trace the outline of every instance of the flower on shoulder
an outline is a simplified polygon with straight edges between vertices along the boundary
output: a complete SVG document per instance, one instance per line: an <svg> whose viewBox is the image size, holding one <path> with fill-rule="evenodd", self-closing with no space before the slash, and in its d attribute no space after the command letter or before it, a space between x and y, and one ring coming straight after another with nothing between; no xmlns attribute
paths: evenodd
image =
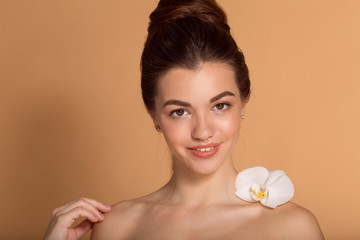
<svg viewBox="0 0 360 240"><path fill-rule="evenodd" d="M235 194L238 197L246 201L250 202L254 202L259 201L265 206L272 208L274 208L289 201L294 195L294 187L289 177L282 170L278 170L268 171L266 168L258 166L258 167L249 168L242 171L238 173L235 184L236 189Z"/></svg>

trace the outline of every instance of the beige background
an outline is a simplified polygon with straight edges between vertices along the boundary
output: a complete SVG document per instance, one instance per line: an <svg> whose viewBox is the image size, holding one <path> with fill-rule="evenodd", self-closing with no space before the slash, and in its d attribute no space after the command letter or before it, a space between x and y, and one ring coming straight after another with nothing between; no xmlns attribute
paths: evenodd
<svg viewBox="0 0 360 240"><path fill-rule="evenodd" d="M52 209L80 196L91 197L111 204L121 200L144 195L163 185L170 175L170 162L164 139L154 131L150 117L146 114L140 95L139 59L146 34L148 16L157 4L155 0L140 1L44 0L0 0L0 205L2 209L0 221L0 239L40 239L46 227ZM360 75L359 71L360 53L360 2L356 0L307 0L299 1L277 0L219 0L228 14L232 31L246 57L251 73L253 94L246 110L246 117L234 158L237 170L261 164L269 169L283 168L292 179L296 188L295 202L311 210L317 217L327 239L360 239L359 143L360 139Z"/></svg>

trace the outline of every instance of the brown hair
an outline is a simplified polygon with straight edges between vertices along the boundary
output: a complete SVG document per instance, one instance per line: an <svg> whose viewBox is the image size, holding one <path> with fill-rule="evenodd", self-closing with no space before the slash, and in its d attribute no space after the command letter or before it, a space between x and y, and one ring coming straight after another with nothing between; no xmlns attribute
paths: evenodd
<svg viewBox="0 0 360 240"><path fill-rule="evenodd" d="M242 101L247 103L250 93L250 83L247 65L246 65L243 54L230 34L230 28L227 23L227 18L225 13L217 4L214 0L160 0L158 7L151 13L147 37L141 59L141 83L143 99L148 111L151 112L155 110L155 105L154 101L157 94L157 82L160 77L173 67L180 67L190 69L196 69L200 63L209 62L219 62L226 63L233 67L235 74Z"/></svg>

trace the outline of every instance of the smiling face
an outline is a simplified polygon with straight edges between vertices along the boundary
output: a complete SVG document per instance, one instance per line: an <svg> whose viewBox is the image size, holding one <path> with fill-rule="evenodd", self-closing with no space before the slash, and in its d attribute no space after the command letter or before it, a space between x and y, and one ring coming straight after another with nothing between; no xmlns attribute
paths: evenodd
<svg viewBox="0 0 360 240"><path fill-rule="evenodd" d="M174 162L174 169L179 168L184 168L199 174L211 174L223 166L231 164L231 155L237 140L239 132L243 107L240 96L239 90L236 84L234 71L229 65L222 63L204 63L196 70L192 70L181 68L173 68L160 78L158 82L158 94L155 100L155 111L152 115L155 125L159 126L165 138L172 155Z"/></svg>

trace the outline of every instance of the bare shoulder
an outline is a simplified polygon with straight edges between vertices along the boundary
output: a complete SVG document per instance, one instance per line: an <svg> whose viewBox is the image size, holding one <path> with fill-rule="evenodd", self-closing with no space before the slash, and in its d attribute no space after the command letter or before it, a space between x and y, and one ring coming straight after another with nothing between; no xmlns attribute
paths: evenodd
<svg viewBox="0 0 360 240"><path fill-rule="evenodd" d="M111 211L105 214L104 220L94 225L91 236L91 240L104 239L105 237L109 240L114 239L125 239L129 237L134 230L137 225L138 220L140 219L144 212L144 207L142 203L135 200L129 200L127 201L122 201L113 205Z"/></svg>
<svg viewBox="0 0 360 240"><path fill-rule="evenodd" d="M275 209L271 210L269 214L271 221L272 229L276 229L277 233L276 234L280 235L279 238L290 239L317 239L321 240L324 239L323 235L320 228L319 224L315 216L308 210L292 202L289 202L280 206Z"/></svg>

